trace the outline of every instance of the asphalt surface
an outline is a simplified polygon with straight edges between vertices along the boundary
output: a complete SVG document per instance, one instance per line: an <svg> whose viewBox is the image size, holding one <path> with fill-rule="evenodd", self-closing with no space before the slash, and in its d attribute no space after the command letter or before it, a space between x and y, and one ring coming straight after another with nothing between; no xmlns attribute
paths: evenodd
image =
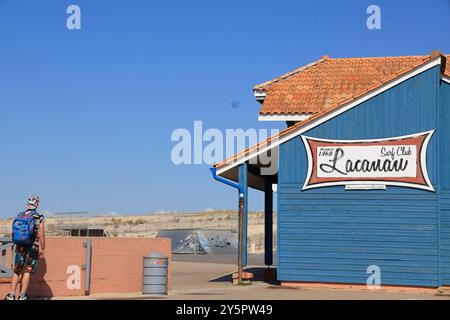
<svg viewBox="0 0 450 320"><path fill-rule="evenodd" d="M217 258L212 262L198 261L179 261L178 256L172 260L171 287L169 295L143 295L138 292L122 294L111 293L95 294L85 297L56 297L51 299L77 299L112 300L156 300L160 299L183 300L436 300L450 300L450 294L445 296L438 296L433 292L420 293L416 292L412 293L403 291L391 292L375 290L304 288L293 288L283 287L275 283L267 283L258 276L265 267L251 265L247 268L256 275L251 285L241 286L231 284L231 274L236 271L236 266L231 263L220 263Z"/></svg>

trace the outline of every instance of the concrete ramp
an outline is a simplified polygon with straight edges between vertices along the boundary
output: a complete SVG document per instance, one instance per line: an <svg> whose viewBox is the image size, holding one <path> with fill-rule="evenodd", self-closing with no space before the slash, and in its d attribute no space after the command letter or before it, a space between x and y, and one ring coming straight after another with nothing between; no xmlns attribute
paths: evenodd
<svg viewBox="0 0 450 320"><path fill-rule="evenodd" d="M189 254L212 255L226 255L237 254L237 247L238 240L237 233L232 232L229 230L203 229L174 229L170 230L160 230L157 235L157 238L170 238L172 245L172 254Z"/></svg>

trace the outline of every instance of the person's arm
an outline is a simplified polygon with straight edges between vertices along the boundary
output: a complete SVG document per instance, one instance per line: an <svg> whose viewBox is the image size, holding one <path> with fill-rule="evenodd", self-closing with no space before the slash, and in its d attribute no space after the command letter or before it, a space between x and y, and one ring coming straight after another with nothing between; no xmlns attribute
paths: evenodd
<svg viewBox="0 0 450 320"><path fill-rule="evenodd" d="M45 223L43 220L40 224L39 229L39 241L40 251L43 252L45 251Z"/></svg>

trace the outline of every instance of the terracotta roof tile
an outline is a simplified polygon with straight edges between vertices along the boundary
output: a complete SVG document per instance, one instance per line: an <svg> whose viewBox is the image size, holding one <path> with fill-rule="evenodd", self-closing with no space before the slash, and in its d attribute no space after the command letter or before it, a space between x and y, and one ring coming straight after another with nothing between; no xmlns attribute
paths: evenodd
<svg viewBox="0 0 450 320"><path fill-rule="evenodd" d="M431 55L421 56L384 57L360 58L329 58L325 56L319 60L272 80L256 86L253 90L266 92L266 96L260 111L261 115L290 114L313 114L320 113L332 105L339 105L363 92L367 92L397 77L401 74L418 66L431 59ZM445 74L450 75L450 59L447 59Z"/></svg>

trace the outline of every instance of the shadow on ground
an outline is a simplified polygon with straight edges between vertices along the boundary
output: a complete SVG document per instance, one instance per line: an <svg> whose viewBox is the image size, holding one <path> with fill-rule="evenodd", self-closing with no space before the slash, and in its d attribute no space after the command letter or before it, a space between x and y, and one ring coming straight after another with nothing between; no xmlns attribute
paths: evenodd
<svg viewBox="0 0 450 320"><path fill-rule="evenodd" d="M245 272L249 272L253 274L253 278L252 281L259 281L267 283L273 285L279 285L279 283L276 279L276 275L275 277L267 277L264 272L269 269L267 267L252 267L248 268L244 269ZM232 273L230 273L220 277L209 280L208 282L232 282ZM271 268L270 269L271 270L275 270L277 269Z"/></svg>
<svg viewBox="0 0 450 320"><path fill-rule="evenodd" d="M45 258L39 258L37 268L37 272L31 275L31 282L29 290L29 296L33 298L37 298L45 300L46 298L53 297L53 293L50 287L46 281L45 276L47 272L47 262Z"/></svg>

